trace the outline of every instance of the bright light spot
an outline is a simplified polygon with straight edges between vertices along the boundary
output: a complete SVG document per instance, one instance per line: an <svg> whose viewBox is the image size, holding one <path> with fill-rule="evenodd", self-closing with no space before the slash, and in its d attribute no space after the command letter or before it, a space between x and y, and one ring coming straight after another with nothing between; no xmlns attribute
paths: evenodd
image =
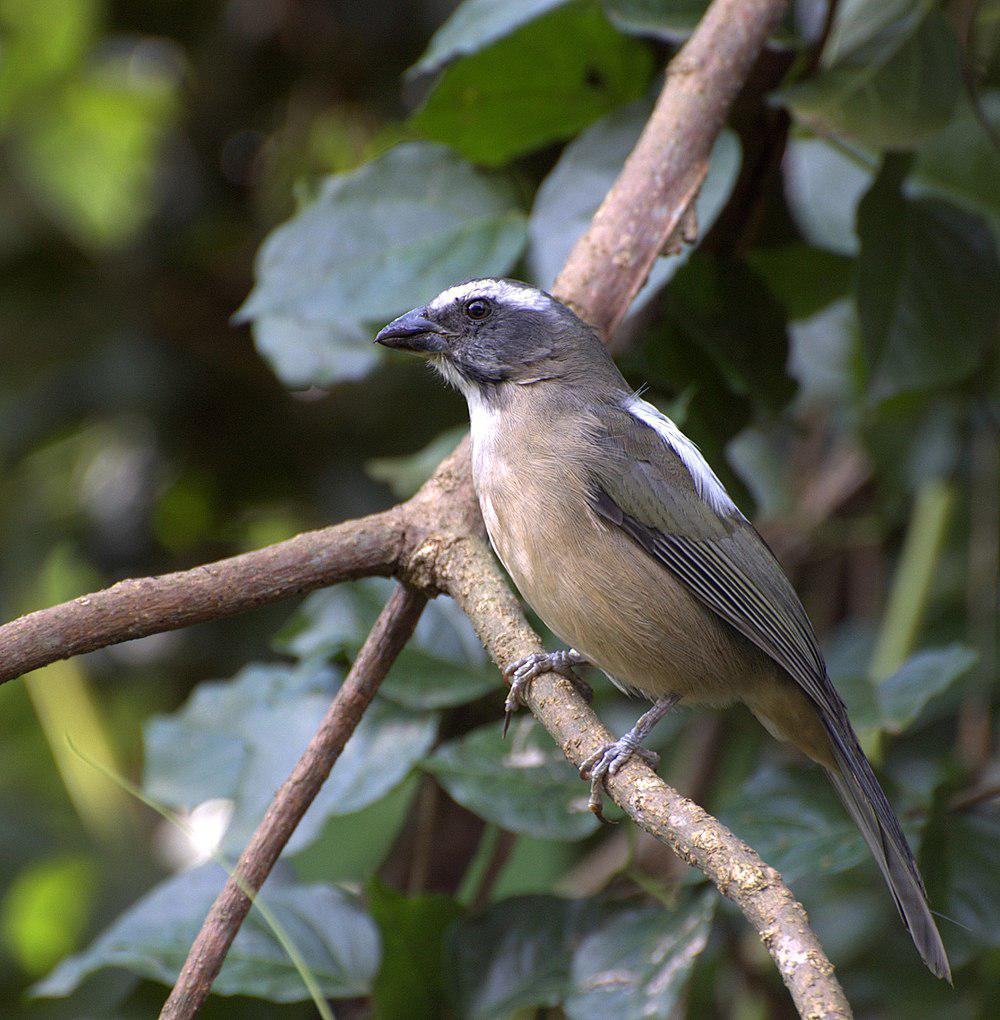
<svg viewBox="0 0 1000 1020"><path fill-rule="evenodd" d="M190 832L183 832L165 820L158 828L155 839L158 852L162 860L172 869L178 871L197 866L209 860L218 849L231 819L234 806L232 800L219 798L206 801L198 805L188 813L178 813Z"/></svg>

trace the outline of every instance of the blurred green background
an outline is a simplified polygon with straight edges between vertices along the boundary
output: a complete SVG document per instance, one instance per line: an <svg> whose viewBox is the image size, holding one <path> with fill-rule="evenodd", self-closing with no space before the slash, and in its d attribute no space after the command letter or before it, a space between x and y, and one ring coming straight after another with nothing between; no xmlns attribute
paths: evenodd
<svg viewBox="0 0 1000 1020"><path fill-rule="evenodd" d="M507 272L548 287L638 134L666 61L706 7L698 0L371 3L247 0L222 3L0 0L0 615L4 620L122 579L188 567L386 506L411 492L460 434L465 404L420 367L372 349L374 328L459 278ZM794 3L736 105L700 198L697 250L662 260L618 337L622 368L698 442L794 576L855 719L913 839L957 974L954 993L924 974L863 847L819 776L774 744L746 714L679 713L659 734L664 776L720 814L789 879L803 900L860 1016L991 1016L1000 991L1000 819L997 812L997 333L1000 200L1000 3L919 0ZM587 790L527 719L500 743L501 684L451 605L433 605L265 894L339 1016L677 1015L751 1018L791 1014L772 967L742 919L628 826L602 831L580 807ZM6 1017L141 1017L155 1013L223 874L210 864L186 871L216 845L232 861L317 722L387 588L356 585L62 662L0 689L0 1013ZM241 938L205 1016L315 1016L301 977L259 917ZM108 770L191 822L197 848L105 774ZM642 710L599 684L598 710L620 731ZM613 963L629 979L612 991L595 980Z"/></svg>

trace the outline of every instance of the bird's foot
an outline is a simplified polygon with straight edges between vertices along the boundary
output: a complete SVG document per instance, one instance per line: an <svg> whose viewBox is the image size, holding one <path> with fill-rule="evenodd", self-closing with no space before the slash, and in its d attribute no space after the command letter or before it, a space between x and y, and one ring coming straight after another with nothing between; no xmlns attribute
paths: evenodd
<svg viewBox="0 0 1000 1020"><path fill-rule="evenodd" d="M654 769L659 765L660 757L656 752L642 747L634 735L630 732L611 744L606 745L590 756L579 766L580 777L590 780L591 786L588 808L602 821L609 822L602 811L602 792L607 776L613 776L634 756L644 761Z"/></svg>
<svg viewBox="0 0 1000 1020"><path fill-rule="evenodd" d="M547 653L543 652L533 653L513 662L503 672L503 677L511 684L505 703L505 711L504 736L512 716L523 703L526 691L532 681L547 672L555 672L569 681L588 704L592 701L593 691L590 685L574 672L573 665L586 665L587 659L573 649Z"/></svg>

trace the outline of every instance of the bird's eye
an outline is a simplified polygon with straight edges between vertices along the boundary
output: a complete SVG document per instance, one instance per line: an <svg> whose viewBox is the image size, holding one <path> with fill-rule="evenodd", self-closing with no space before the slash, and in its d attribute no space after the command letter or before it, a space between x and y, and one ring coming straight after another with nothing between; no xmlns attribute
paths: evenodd
<svg viewBox="0 0 1000 1020"><path fill-rule="evenodd" d="M466 303L464 307L465 314L472 320L480 321L488 317L492 309L488 300L481 298L474 298Z"/></svg>

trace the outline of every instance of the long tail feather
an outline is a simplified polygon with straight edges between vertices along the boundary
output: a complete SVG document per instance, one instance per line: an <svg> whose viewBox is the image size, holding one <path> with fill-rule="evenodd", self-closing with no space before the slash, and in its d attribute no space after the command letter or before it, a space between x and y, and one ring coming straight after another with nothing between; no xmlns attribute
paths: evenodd
<svg viewBox="0 0 1000 1020"><path fill-rule="evenodd" d="M951 982L950 964L927 902L926 892L913 855L898 820L861 747L845 713L844 719L824 719L838 768L827 770L832 782L870 849L892 894L901 917L922 959L934 975Z"/></svg>

